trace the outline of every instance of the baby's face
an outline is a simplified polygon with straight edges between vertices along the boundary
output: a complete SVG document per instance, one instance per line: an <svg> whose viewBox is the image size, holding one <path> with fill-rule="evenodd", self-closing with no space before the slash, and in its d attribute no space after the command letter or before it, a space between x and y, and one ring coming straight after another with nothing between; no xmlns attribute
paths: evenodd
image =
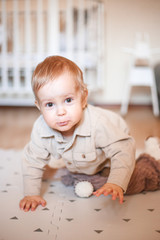
<svg viewBox="0 0 160 240"><path fill-rule="evenodd" d="M86 104L86 100L85 99L82 103L82 99L80 91L77 91L75 86L75 82L72 76L67 73L63 74L53 81L51 81L46 84L42 87L40 88L37 94L38 98L38 102L36 102L36 104L42 113L45 120L49 127L58 131L61 132L64 137L68 137L72 136L73 133L76 125L78 124L82 117L83 113L83 108L84 108Z"/></svg>

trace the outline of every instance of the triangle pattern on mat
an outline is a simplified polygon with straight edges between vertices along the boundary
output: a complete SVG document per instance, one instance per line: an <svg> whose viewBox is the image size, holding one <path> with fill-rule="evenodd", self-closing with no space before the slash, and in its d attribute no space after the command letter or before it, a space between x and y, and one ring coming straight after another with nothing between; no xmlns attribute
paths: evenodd
<svg viewBox="0 0 160 240"><path fill-rule="evenodd" d="M66 218L66 220L70 222L71 220L72 222L73 218Z"/></svg>
<svg viewBox="0 0 160 240"><path fill-rule="evenodd" d="M102 230L93 230L97 233L99 234L104 231Z"/></svg>
<svg viewBox="0 0 160 240"><path fill-rule="evenodd" d="M148 211L152 212L153 211L155 210L153 209L148 209Z"/></svg>
<svg viewBox="0 0 160 240"><path fill-rule="evenodd" d="M19 219L15 216L9 219L13 220L17 220Z"/></svg>
<svg viewBox="0 0 160 240"><path fill-rule="evenodd" d="M42 209L44 212L46 210L50 210L47 208L48 207Z"/></svg>
<svg viewBox="0 0 160 240"><path fill-rule="evenodd" d="M102 209L93 209L98 212L99 211Z"/></svg>
<svg viewBox="0 0 160 240"><path fill-rule="evenodd" d="M35 232L44 232L39 228L35 230L33 231Z"/></svg>
<svg viewBox="0 0 160 240"><path fill-rule="evenodd" d="M123 219L124 221L128 222L132 219Z"/></svg>

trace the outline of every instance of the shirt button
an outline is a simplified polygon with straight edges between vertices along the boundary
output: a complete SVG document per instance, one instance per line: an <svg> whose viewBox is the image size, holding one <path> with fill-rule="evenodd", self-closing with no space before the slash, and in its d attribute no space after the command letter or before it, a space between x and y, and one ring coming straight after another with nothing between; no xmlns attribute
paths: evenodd
<svg viewBox="0 0 160 240"><path fill-rule="evenodd" d="M82 158L86 158L85 154L82 154Z"/></svg>

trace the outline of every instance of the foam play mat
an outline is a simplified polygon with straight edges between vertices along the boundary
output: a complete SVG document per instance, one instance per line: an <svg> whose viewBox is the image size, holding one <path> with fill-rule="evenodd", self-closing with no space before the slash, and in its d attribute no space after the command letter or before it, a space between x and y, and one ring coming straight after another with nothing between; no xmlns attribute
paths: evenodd
<svg viewBox="0 0 160 240"><path fill-rule="evenodd" d="M121 206L118 201L112 201L111 197L100 196L100 197L91 196L90 198L80 198L75 195L73 187L67 187L62 184L57 173L55 179L48 178L43 181L43 187L44 197L48 204L44 208L40 206L38 208L34 213L30 211L26 213L19 209L19 201L23 196L23 192L21 168L21 163L22 151L6 150L0 150L0 240L85 240L108 240L106 239L115 240L160 240L160 191L150 192L143 192L143 193L131 196L124 196L124 202Z"/></svg>

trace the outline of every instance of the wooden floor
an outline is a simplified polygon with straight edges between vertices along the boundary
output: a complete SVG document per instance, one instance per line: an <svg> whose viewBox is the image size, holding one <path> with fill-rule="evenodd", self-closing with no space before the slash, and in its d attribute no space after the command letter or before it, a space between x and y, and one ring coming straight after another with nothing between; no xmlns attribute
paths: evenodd
<svg viewBox="0 0 160 240"><path fill-rule="evenodd" d="M36 108L32 107L23 107L25 108L19 107L0 107L0 148L7 149L11 148L18 149L22 149L29 140L32 127L34 122L40 113ZM136 107L134 106L130 106L128 114L124 118L128 124L131 130L131 134L135 139L137 144L137 148L144 148L144 141L147 137L151 135L160 137L160 117L154 117L153 115L151 106L140 106ZM110 109L118 113L119 113L119 107L107 107Z"/></svg>

